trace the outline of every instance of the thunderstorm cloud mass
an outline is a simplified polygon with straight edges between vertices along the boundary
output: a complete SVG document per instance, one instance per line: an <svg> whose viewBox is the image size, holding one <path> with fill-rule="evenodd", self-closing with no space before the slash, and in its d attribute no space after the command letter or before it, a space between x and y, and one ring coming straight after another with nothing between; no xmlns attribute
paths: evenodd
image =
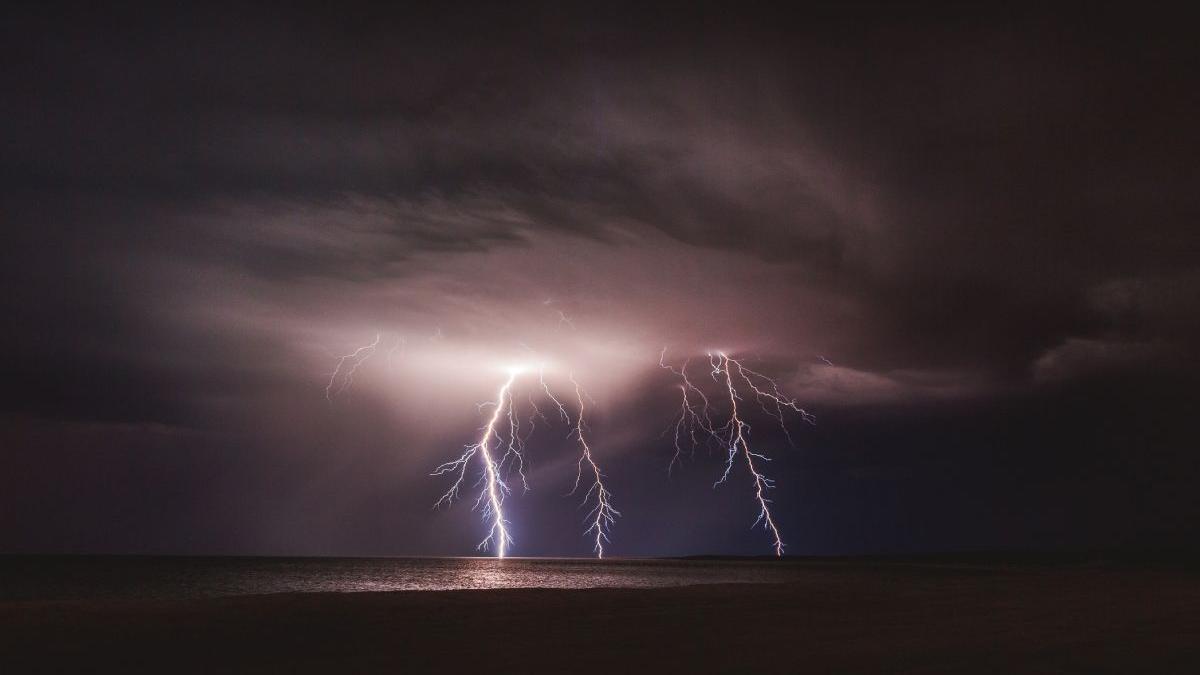
<svg viewBox="0 0 1200 675"><path fill-rule="evenodd" d="M621 514L606 525L605 555L772 554L756 492L764 487L787 553L812 554L1179 544L1199 535L1195 415L1200 307L1197 56L1190 31L1118 15L884 7L815 6L792 15L730 15L729 10L563 9L555 4L411 10L399 4L372 9L226 9L167 15L148 9L4 9L0 173L3 406L0 410L0 545L5 551L470 556L489 528L474 463L452 508L434 508L455 475L430 476L478 441L498 402L519 406L526 492L508 457L506 512L511 555L592 555L596 498L606 493ZM749 440L744 456L711 439L677 448L682 365L726 421L739 367L765 376L805 412L776 408L739 384ZM568 409L565 420L542 397L540 375Z"/></svg>

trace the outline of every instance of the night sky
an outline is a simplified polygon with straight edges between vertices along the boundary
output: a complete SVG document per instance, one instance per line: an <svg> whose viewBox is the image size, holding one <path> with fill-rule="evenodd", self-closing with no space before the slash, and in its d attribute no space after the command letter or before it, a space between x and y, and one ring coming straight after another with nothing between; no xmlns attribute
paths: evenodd
<svg viewBox="0 0 1200 675"><path fill-rule="evenodd" d="M613 529L612 555L769 554L744 470L716 489L725 451L702 447L668 478L678 381L658 366L660 350L705 381L706 351L724 349L778 380L818 421L788 420L796 448L762 415L752 420L754 447L769 456L777 520L790 554L1190 546L1200 534L1197 340L1200 336L1200 68L1192 23L1166 14L944 6L814 6L783 15L728 8L563 10L557 4L424 10L335 3L317 11L276 8L192 11L40 5L5 9L0 21L0 215L0 312L0 552L471 555L485 528L468 500L433 511L447 480L428 474L472 441L509 363L546 358L559 385L572 372L593 397L590 440L623 516ZM584 513L569 491L578 450L562 425L539 429L529 443L531 492L509 499L516 555L588 555ZM381 346L340 396L324 397L338 358L380 336Z"/></svg>

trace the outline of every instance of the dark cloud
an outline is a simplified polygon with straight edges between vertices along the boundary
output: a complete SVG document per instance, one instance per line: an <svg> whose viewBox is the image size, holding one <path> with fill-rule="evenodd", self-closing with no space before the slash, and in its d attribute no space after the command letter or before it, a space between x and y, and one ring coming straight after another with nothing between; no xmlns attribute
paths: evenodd
<svg viewBox="0 0 1200 675"><path fill-rule="evenodd" d="M1122 478L1101 468L1077 491L1060 464L1039 479L1017 471L982 478L1004 452L993 434L1002 419L1029 432L1002 440L1025 461L1096 443L1086 392L1104 392L1104 415L1146 409L1161 396L1183 396L1196 376L1198 277L1195 50L1183 23L1169 17L943 6L815 6L784 15L711 9L481 7L416 11L396 7L200 9L177 15L154 9L35 6L5 10L0 184L7 242L0 255L3 282L6 462L34 479L12 502L32 511L53 501L55 517L6 526L17 549L70 547L105 548L64 523L78 510L51 477L81 488L106 451L130 468L93 502L148 508L134 493L175 463L200 467L194 479L172 473L179 503L107 548L157 548L342 552L454 550L456 540L422 521L432 488L423 474L473 429L472 405L494 385L468 367L536 350L573 365L594 387L630 504L631 551L656 552L651 543L671 526L670 552L749 545L678 527L684 506L658 484L656 457L675 393L654 366L664 344L680 359L714 348L736 349L789 384L824 420L809 435L831 454L780 460L781 484L836 470L844 495L779 500L796 521L850 507L864 519L859 543L827 531L811 550L904 547L867 520L888 505L864 496L870 475L917 492L947 488L925 471L963 471L998 504L1013 506L1005 490L1034 481L1041 504L1097 499ZM401 376L374 361L345 406L314 412L335 359L379 334L407 349ZM1080 541L1100 541L1098 518L1132 529L1183 507L1142 493L1118 514L1063 507L1061 528L1085 523ZM970 534L936 527L922 545L1048 543L1021 530L1030 520L1014 511ZM1186 477L1196 469L1181 425L1137 416L1121 433L1152 424L1173 430L1143 448ZM970 498L954 490L912 507L914 516ZM919 448L950 441L955 449L929 465ZM868 444L896 446L893 458L861 460ZM191 543L163 534L179 526L208 533ZM329 523L310 543L299 515ZM530 544L549 553L567 545L547 534ZM1128 449L1105 441L1101 454L1125 463ZM238 497L213 508L210 494L227 488ZM387 515L408 513L392 539ZM304 434L290 429L297 414L309 415ZM962 412L952 439L938 430ZM725 523L725 504L705 513ZM338 535L337 522L362 523Z"/></svg>

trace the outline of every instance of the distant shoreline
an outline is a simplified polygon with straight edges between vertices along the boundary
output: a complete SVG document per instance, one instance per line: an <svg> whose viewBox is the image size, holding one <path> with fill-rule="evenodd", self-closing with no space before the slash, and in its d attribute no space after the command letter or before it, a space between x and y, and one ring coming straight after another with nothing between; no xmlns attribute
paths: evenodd
<svg viewBox="0 0 1200 675"><path fill-rule="evenodd" d="M909 563L925 562L1062 564L1085 563L1200 563L1200 549L1130 549L1027 550L973 550L899 554L887 553L833 555L786 555L779 557L772 555L693 554L666 556L632 556L608 555L601 561L589 556L508 556L506 560L537 561L621 562L626 561L769 562L864 563L898 562ZM152 553L17 552L0 554L0 562L7 560L47 558L202 559L257 560L471 560L496 559L492 556L416 555L306 555L260 554Z"/></svg>

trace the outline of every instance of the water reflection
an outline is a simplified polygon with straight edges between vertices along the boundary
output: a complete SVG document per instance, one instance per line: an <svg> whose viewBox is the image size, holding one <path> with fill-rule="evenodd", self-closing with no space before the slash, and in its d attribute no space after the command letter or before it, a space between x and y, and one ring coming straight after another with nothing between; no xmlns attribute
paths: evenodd
<svg viewBox="0 0 1200 675"><path fill-rule="evenodd" d="M796 566L778 562L730 561L549 559L493 558L276 558L38 557L0 560L0 600L89 598L94 597L200 597L295 592L423 591L434 590L528 588L658 587L708 583L778 582L795 578Z"/></svg>

